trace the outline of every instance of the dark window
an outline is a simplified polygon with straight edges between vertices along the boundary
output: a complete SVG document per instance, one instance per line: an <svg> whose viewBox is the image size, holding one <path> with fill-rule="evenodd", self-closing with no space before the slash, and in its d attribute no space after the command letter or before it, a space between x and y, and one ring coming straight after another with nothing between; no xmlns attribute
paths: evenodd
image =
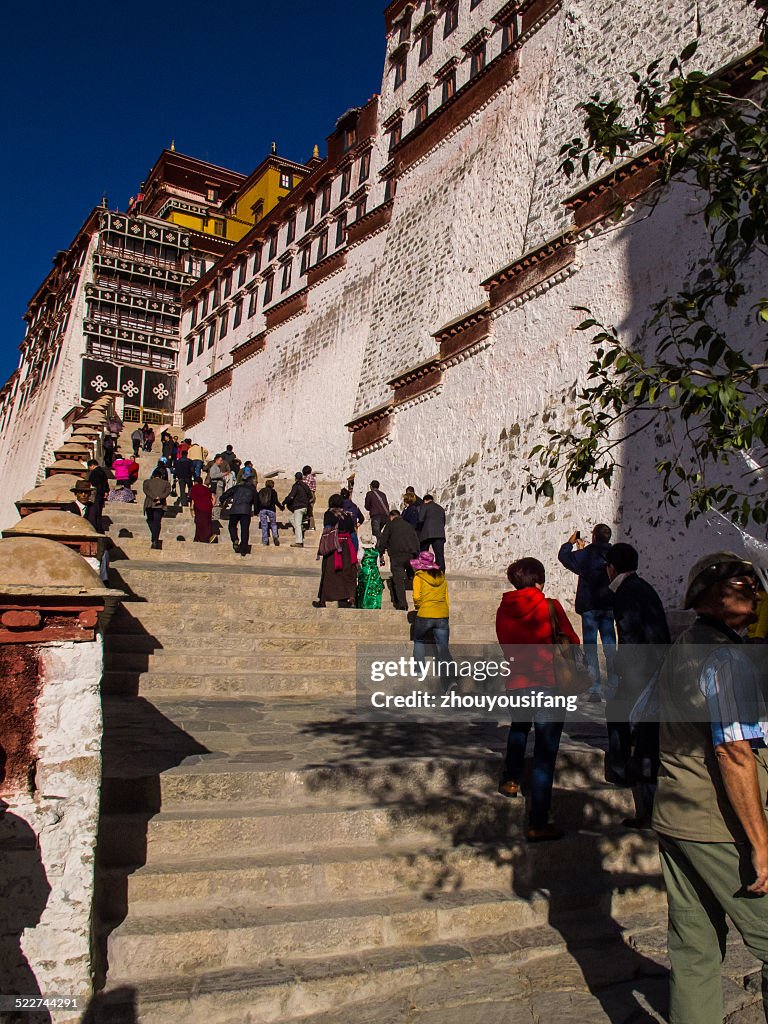
<svg viewBox="0 0 768 1024"><path fill-rule="evenodd" d="M228 298L231 293L232 287L232 272L228 271L225 275L224 280L224 290L223 295L224 299Z"/></svg>
<svg viewBox="0 0 768 1024"><path fill-rule="evenodd" d="M449 100L455 95L456 89L456 76L455 69L444 77L442 89L442 102L444 103Z"/></svg>
<svg viewBox="0 0 768 1024"><path fill-rule="evenodd" d="M390 136L389 143L389 148L390 152L396 147L401 140L402 136L402 121L400 120L395 123L390 130L389 135Z"/></svg>
<svg viewBox="0 0 768 1024"><path fill-rule="evenodd" d="M281 287L282 293L290 289L292 273L292 261L284 263L283 269Z"/></svg>
<svg viewBox="0 0 768 1024"><path fill-rule="evenodd" d="M480 47L471 54L470 74L470 78L475 77L485 67L486 59L486 47L484 42Z"/></svg>
<svg viewBox="0 0 768 1024"><path fill-rule="evenodd" d="M293 179L291 174L283 172L280 176L280 188L285 189L291 189L293 185Z"/></svg>
<svg viewBox="0 0 768 1024"><path fill-rule="evenodd" d="M190 365L193 360L194 356L195 338L189 338L187 345L187 360L186 358L187 365Z"/></svg>
<svg viewBox="0 0 768 1024"><path fill-rule="evenodd" d="M203 294L201 301L200 319L203 319L207 314L208 310L209 292L205 291Z"/></svg>
<svg viewBox="0 0 768 1024"><path fill-rule="evenodd" d="M418 104L416 108L415 125L417 128L428 117L428 98L426 95Z"/></svg>
<svg viewBox="0 0 768 1024"><path fill-rule="evenodd" d="M459 7L458 0L455 0L446 8L444 24L444 38L448 37L458 27L459 13Z"/></svg>
<svg viewBox="0 0 768 1024"><path fill-rule="evenodd" d="M242 260L239 264L238 271L238 287L242 287L245 282L246 274L246 261Z"/></svg>
<svg viewBox="0 0 768 1024"><path fill-rule="evenodd" d="M307 272L309 264L310 252L310 248L306 246L301 249L300 275L304 276Z"/></svg>
<svg viewBox="0 0 768 1024"><path fill-rule="evenodd" d="M277 250L277 246L278 240L276 231L270 235L269 242L269 259L272 260L276 256Z"/></svg>
<svg viewBox="0 0 768 1024"><path fill-rule="evenodd" d="M332 189L331 183L329 183L324 186L322 194L321 213L324 215L329 211L331 203Z"/></svg>
<svg viewBox="0 0 768 1024"><path fill-rule="evenodd" d="M315 197L311 195L307 198L305 229L306 231L313 226L315 219Z"/></svg>
<svg viewBox="0 0 768 1024"><path fill-rule="evenodd" d="M351 184L351 175L352 169L351 165L347 165L344 169L342 175L340 197L343 198L349 193Z"/></svg>
<svg viewBox="0 0 768 1024"><path fill-rule="evenodd" d="M255 288L250 297L248 312L248 319L252 318L256 312L258 301L258 293Z"/></svg>
<svg viewBox="0 0 768 1024"><path fill-rule="evenodd" d="M209 328L208 335L207 346L209 349L213 347L215 342L215 324L211 324ZM201 334L200 343L200 351L202 351L202 343L203 339Z"/></svg>
<svg viewBox="0 0 768 1024"><path fill-rule="evenodd" d="M294 215L288 222L287 229L286 244L290 245L294 241L296 233L296 218Z"/></svg>
<svg viewBox="0 0 768 1024"><path fill-rule="evenodd" d="M326 230L320 235L318 243L317 262L319 262L326 257L328 250L328 231Z"/></svg>
<svg viewBox="0 0 768 1024"><path fill-rule="evenodd" d="M258 243L254 250L253 265L252 272L255 276L259 271L261 267L262 257L262 246Z"/></svg>
<svg viewBox="0 0 768 1024"><path fill-rule="evenodd" d="M198 317L198 310L197 301L192 303L191 314L191 321L190 325L192 329L196 326Z"/></svg>
<svg viewBox="0 0 768 1024"><path fill-rule="evenodd" d="M356 219L359 220L365 216L367 207L367 197L361 200L357 203L356 210Z"/></svg>
<svg viewBox="0 0 768 1024"><path fill-rule="evenodd" d="M386 178L385 195L385 202L393 199L396 193L396 178L392 177Z"/></svg>
<svg viewBox="0 0 768 1024"><path fill-rule="evenodd" d="M225 221L217 219L213 221L214 225L214 233L220 236L225 237Z"/></svg>
<svg viewBox="0 0 768 1024"><path fill-rule="evenodd" d="M419 55L419 64L423 63L431 56L433 47L433 29L429 28L421 37Z"/></svg>
<svg viewBox="0 0 768 1024"><path fill-rule="evenodd" d="M220 286L218 278L214 284L212 292L212 296L211 309L215 309L219 305L220 299Z"/></svg>
<svg viewBox="0 0 768 1024"><path fill-rule="evenodd" d="M408 41L410 34L410 17L406 16L401 21L399 27L399 42L402 43Z"/></svg>
<svg viewBox="0 0 768 1024"><path fill-rule="evenodd" d="M502 43L501 45L502 51L511 47L516 39L516 21L514 18L503 25L502 36Z"/></svg>
<svg viewBox="0 0 768 1024"><path fill-rule="evenodd" d="M271 302L273 293L274 277L271 273L265 280L263 304L265 306Z"/></svg>
<svg viewBox="0 0 768 1024"><path fill-rule="evenodd" d="M357 144L357 126L355 125L345 129L343 140L344 152L347 152Z"/></svg>
<svg viewBox="0 0 768 1024"><path fill-rule="evenodd" d="M362 183L367 180L370 174L371 150L366 150L362 155L360 161L360 170L358 183Z"/></svg>
<svg viewBox="0 0 768 1024"><path fill-rule="evenodd" d="M347 214L343 213L337 220L336 241L336 247L342 246L346 240L346 232Z"/></svg>
<svg viewBox="0 0 768 1024"><path fill-rule="evenodd" d="M233 329L237 328L241 324L242 320L243 306L243 300L241 299L234 305Z"/></svg>
<svg viewBox="0 0 768 1024"><path fill-rule="evenodd" d="M403 85L407 77L407 57L404 55L395 62L395 77L394 88L396 89Z"/></svg>
<svg viewBox="0 0 768 1024"><path fill-rule="evenodd" d="M227 310L222 316L220 320L220 329L219 338L222 339L225 337L228 331L229 319L229 313Z"/></svg>
<svg viewBox="0 0 768 1024"><path fill-rule="evenodd" d="M204 347L204 335L205 334L201 333L198 338L197 353L198 357L202 354ZM212 326L210 329L210 336L212 337L214 332L214 328Z"/></svg>
<svg viewBox="0 0 768 1024"><path fill-rule="evenodd" d="M207 202L217 202L218 198L218 189L215 187L210 187L210 185L207 189Z"/></svg>

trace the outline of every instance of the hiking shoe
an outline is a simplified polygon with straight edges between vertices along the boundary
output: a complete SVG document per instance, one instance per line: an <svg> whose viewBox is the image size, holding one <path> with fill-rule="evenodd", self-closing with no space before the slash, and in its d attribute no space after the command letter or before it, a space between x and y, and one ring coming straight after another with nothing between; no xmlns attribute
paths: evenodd
<svg viewBox="0 0 768 1024"><path fill-rule="evenodd" d="M520 791L520 787L519 783L512 781L508 781L499 784L498 791L501 795L510 798L517 798Z"/></svg>
<svg viewBox="0 0 768 1024"><path fill-rule="evenodd" d="M305 544L301 543L292 543L290 546L293 548L303 548Z"/></svg>
<svg viewBox="0 0 768 1024"><path fill-rule="evenodd" d="M528 827L526 834L526 838L528 843L559 840L565 837L564 831L551 824L545 826L541 828Z"/></svg>
<svg viewBox="0 0 768 1024"><path fill-rule="evenodd" d="M275 538L273 541L274 546L280 546L280 542L279 539Z"/></svg>

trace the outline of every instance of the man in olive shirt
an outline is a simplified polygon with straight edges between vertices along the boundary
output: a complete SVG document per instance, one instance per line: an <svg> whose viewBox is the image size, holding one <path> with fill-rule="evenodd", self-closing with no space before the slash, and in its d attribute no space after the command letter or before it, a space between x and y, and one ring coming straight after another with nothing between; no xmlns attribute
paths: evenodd
<svg viewBox="0 0 768 1024"><path fill-rule="evenodd" d="M672 647L659 675L661 716L659 781L652 822L659 835L661 863L669 902L668 952L671 964L670 1024L723 1024L723 1007L720 965L725 949L728 916L741 934L747 947L763 964L763 1004L768 1022L768 849L766 797L768 790L768 721L758 673L742 644L742 632L755 618L757 590L753 565L730 552L719 552L698 561L690 572L684 607L696 610L697 618Z"/></svg>

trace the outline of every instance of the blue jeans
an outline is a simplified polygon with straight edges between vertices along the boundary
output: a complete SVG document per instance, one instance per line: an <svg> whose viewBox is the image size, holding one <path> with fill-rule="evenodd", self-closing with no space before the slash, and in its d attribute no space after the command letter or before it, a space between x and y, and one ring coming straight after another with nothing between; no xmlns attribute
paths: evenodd
<svg viewBox="0 0 768 1024"><path fill-rule="evenodd" d="M261 509L259 513L259 518L261 529L261 536L262 544L267 545L269 541L270 531L274 540L278 541L278 529L275 510L267 509Z"/></svg>
<svg viewBox="0 0 768 1024"><path fill-rule="evenodd" d="M532 828L542 828L548 825L553 785L555 764L564 723L560 721L529 722L512 722L509 734L502 782L513 781L520 784L523 775L527 738L533 724L535 738L533 764L530 783L530 806L529 823Z"/></svg>
<svg viewBox="0 0 768 1024"><path fill-rule="evenodd" d="M616 681L613 669L616 641L614 619L612 610L595 610L581 613L584 652L593 680L590 692L601 696L601 676L598 658L597 643L598 633L603 646L606 660L607 678L603 694L607 698L612 696L616 688Z"/></svg>
<svg viewBox="0 0 768 1024"><path fill-rule="evenodd" d="M194 480L201 480L203 461L201 460L190 460L192 465L192 472Z"/></svg>
<svg viewBox="0 0 768 1024"><path fill-rule="evenodd" d="M417 615L414 621L413 634L414 647L413 656L420 666L424 666L426 655L426 646L431 635L436 651L438 661L452 661L451 653L448 645L449 641L449 618L431 618L421 617ZM441 669L440 675L453 676L451 669Z"/></svg>

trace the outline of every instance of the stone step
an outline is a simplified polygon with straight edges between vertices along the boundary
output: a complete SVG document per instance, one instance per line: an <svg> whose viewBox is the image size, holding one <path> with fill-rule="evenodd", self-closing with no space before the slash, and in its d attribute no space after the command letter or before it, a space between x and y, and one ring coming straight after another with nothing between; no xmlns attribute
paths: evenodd
<svg viewBox="0 0 768 1024"><path fill-rule="evenodd" d="M208 598L201 595L189 596L169 587L146 595L146 601L127 599L115 614L115 625L124 631L123 622L131 623L131 628L150 634L163 630L180 633L238 633L255 625L265 630L278 624L282 631L315 627L317 633L325 633L327 629L359 629L376 637L383 626L407 633L410 627L406 613L394 609L387 600L380 609L363 608L311 607L317 591L280 602L269 595L239 595L238 600L224 603L214 595ZM496 607L455 603L451 610L451 631L461 625L495 629ZM169 600L169 594L175 591L179 596L177 600Z"/></svg>
<svg viewBox="0 0 768 1024"><path fill-rule="evenodd" d="M98 1001L95 1024L163 1024L172 1019L198 1024L244 1024L245 1020L266 1024L441 1024L551 1024L554 1020L628 1024L627 1015L617 1016L622 1004L637 1007L634 992L656 1003L660 986L666 986L666 965L656 952L640 953L634 945L647 935L652 943L659 936L654 915L637 910L636 901L616 900L612 918L602 913L586 925L573 914L562 914L558 928L542 925L501 934L459 938L452 942L412 945L359 952L347 956L261 961L259 967L142 979L113 979L113 989ZM604 1014L599 996L591 993L609 987L625 987ZM739 1004L734 992L725 990L728 1009ZM635 1015L633 1021L663 1020Z"/></svg>
<svg viewBox="0 0 768 1024"><path fill-rule="evenodd" d="M193 667L197 675L212 672L230 672L234 674L256 670L260 672L305 672L309 669L323 673L336 672L341 675L354 673L355 667L355 651L353 645L340 646L339 650L318 651L312 641L307 641L303 646L297 641L291 652L289 640L286 644L287 650L262 650L249 654L232 654L226 650L204 649L195 651ZM105 670L171 673L190 671L189 651L157 649L153 654L142 652L106 652Z"/></svg>
<svg viewBox="0 0 768 1024"><path fill-rule="evenodd" d="M199 857L214 855L223 850L269 850L382 842L396 838L400 841L433 842L452 827L452 822L466 828L469 819L478 836L484 835L499 843L518 834L523 807L521 801L483 800L479 794L470 814L465 805L421 807L371 805L273 808L254 803L160 812L148 821L141 815L105 815L102 820L102 862L107 866L145 863L144 858Z"/></svg>
<svg viewBox="0 0 768 1024"><path fill-rule="evenodd" d="M216 907L239 906L244 892L253 900L262 899L270 905L293 905L349 899L351 893L358 899L384 898L397 894L418 893L426 899L439 892L492 889L512 892L516 874L523 879L546 872L551 882L562 886L574 863L599 856L603 864L605 881L615 888L628 883L633 874L648 882L659 877L657 845L652 834L613 831L604 833L581 831L569 834L559 845L550 843L511 848L486 846L483 857L470 845L442 848L389 844L385 849L368 845L291 851L268 854L255 853L239 857L222 855L199 860L171 860L142 867L128 876L128 906L136 915L171 914L198 901ZM124 899L103 907L106 916L121 920L125 910ZM114 895L121 892L119 883L106 888ZM122 873L112 870L116 881Z"/></svg>
<svg viewBox="0 0 768 1024"><path fill-rule="evenodd" d="M497 844L512 843L520 840L526 810L524 799L510 800L484 790L473 793L467 789L454 797L417 794L409 801L371 803L371 794L343 794L330 805L292 805L275 807L266 803L230 802L225 808L216 803L189 804L177 810L163 810L148 821L145 814L105 814L102 821L102 862L107 866L143 864L151 858L205 857L218 855L224 848L231 851L310 849L316 846L339 846L381 842L444 842L452 836L455 841ZM630 790L605 789L598 800L591 801L580 790L555 787L552 815L563 828L572 829L611 827L634 810Z"/></svg>
<svg viewBox="0 0 768 1024"><path fill-rule="evenodd" d="M178 672L170 672L109 669L104 673L104 690L109 694L135 695L139 692L149 700L165 696L238 696L262 699L291 696L306 696L320 698L343 694L354 696L354 675L350 672L306 670L290 671L279 666L274 670L260 670L257 665L247 671L235 672L226 671L197 673L187 658L185 669Z"/></svg>
<svg viewBox="0 0 768 1024"><path fill-rule="evenodd" d="M246 896L237 907L213 908L203 902L194 910L176 912L168 916L150 916L135 912L110 935L110 967L119 976L131 972L147 978L164 976L170 963L178 973L232 968L274 957L318 957L332 947L336 956L358 953L362 950L440 942L503 933L545 922L548 908L545 901L521 899L505 891L471 890L448 894L436 893L429 901L418 895L389 897L386 902L356 898L328 903L281 906L260 905Z"/></svg>
<svg viewBox="0 0 768 1024"><path fill-rule="evenodd" d="M336 651L349 647L351 641L396 643L409 642L410 626L403 615L384 618L378 612L375 618L348 615L343 619L284 620L282 616L259 617L258 629L248 636L236 635L228 618L225 623L228 627L224 650L229 654L254 650L281 649L287 646L295 650ZM188 649L190 618L185 607L183 631L173 622L161 626L156 617L148 616L152 631L151 635L145 633L141 620L130 621L116 620L106 639L105 650L112 652L152 652L160 648L165 650ZM500 655L501 649L497 647L492 625L451 623L451 639L454 643L489 646ZM201 636L206 634L205 622L198 618ZM136 633L130 630L135 625Z"/></svg>

